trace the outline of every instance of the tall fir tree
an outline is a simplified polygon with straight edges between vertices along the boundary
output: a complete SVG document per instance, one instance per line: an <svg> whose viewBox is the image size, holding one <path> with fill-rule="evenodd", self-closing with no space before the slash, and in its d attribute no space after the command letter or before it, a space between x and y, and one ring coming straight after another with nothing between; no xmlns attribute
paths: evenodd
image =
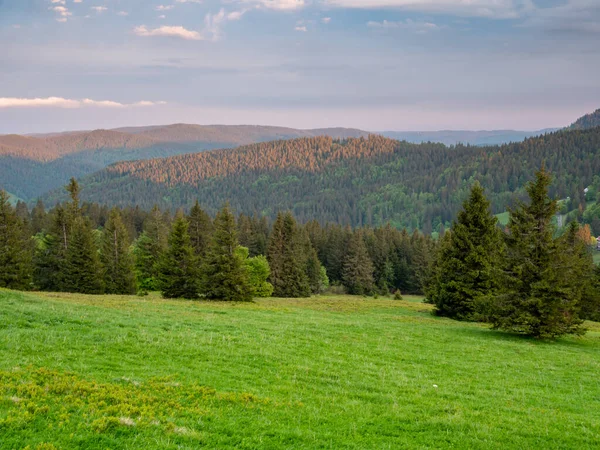
<svg viewBox="0 0 600 450"><path fill-rule="evenodd" d="M168 247L162 256L158 264L159 278L159 286L164 298L175 298L196 299L199 295L199 275L197 263L197 258L194 251L188 231L189 225L185 218L181 215L178 215L172 225L171 231L168 238Z"/></svg>
<svg viewBox="0 0 600 450"><path fill-rule="evenodd" d="M535 181L529 183L526 188L530 200L528 204L520 203L516 208L508 210L510 214L507 237L507 253L502 290L495 300L489 319L495 328L519 333L541 338L553 338L566 334L578 334L583 331L581 327L582 322L578 315L581 292L572 256L565 251L565 246L558 240L553 237L555 231L552 220L558 209L556 200L551 199L548 194L551 178L550 174L543 168L536 173Z"/></svg>
<svg viewBox="0 0 600 450"><path fill-rule="evenodd" d="M300 233L292 213L288 212L284 214L279 213L270 237L267 256L271 271L270 281L274 288L274 296L287 298L310 297L311 291L309 281L306 272L306 256Z"/></svg>
<svg viewBox="0 0 600 450"><path fill-rule="evenodd" d="M32 248L28 234L26 233L23 221L17 216L16 212L10 204L8 199L8 195L4 190L0 190L0 287L21 290L26 290L31 288L32 280Z"/></svg>
<svg viewBox="0 0 600 450"><path fill-rule="evenodd" d="M39 233L46 229L48 225L47 220L47 216L44 204L40 198L32 210L31 215L31 226L33 234Z"/></svg>
<svg viewBox="0 0 600 450"><path fill-rule="evenodd" d="M342 281L349 294L356 295L368 295L372 293L374 289L374 281L373 274L375 270L364 241L362 232L356 230L351 237L343 264L342 271Z"/></svg>
<svg viewBox="0 0 600 450"><path fill-rule="evenodd" d="M197 256L201 258L204 258L207 252L211 234L212 234L213 226L211 218L200 206L197 199L195 203L191 209L187 219L189 223L189 234L191 239L191 243Z"/></svg>
<svg viewBox="0 0 600 450"><path fill-rule="evenodd" d="M230 301L252 301L253 289L249 281L247 269L242 254L238 251L239 243L237 235L237 229L234 216L227 203L217 214L214 223L214 229L203 267L203 291L207 298L212 299Z"/></svg>
<svg viewBox="0 0 600 450"><path fill-rule="evenodd" d="M138 286L141 291L155 291L160 289L158 280L159 276L158 263L167 248L167 238L168 232L164 217L160 210L155 206L150 213L143 226L143 231L134 244L134 254L136 275Z"/></svg>
<svg viewBox="0 0 600 450"><path fill-rule="evenodd" d="M481 318L486 306L499 290L499 276L498 267L503 254L503 242L501 233L497 226L497 218L491 214L490 204L485 196L483 187L477 182L472 187L469 198L463 203L463 208L459 213L447 240L443 238L434 266L433 275L429 280L426 290L427 299L435 305L435 314L459 320L476 320Z"/></svg>
<svg viewBox="0 0 600 450"><path fill-rule="evenodd" d="M63 272L63 280L62 289L68 292L91 294L102 294L103 290L102 269L96 244L91 224L87 218L77 217L73 222L70 240L66 251Z"/></svg>
<svg viewBox="0 0 600 450"><path fill-rule="evenodd" d="M130 239L118 209L114 208L111 211L103 231L100 252L100 258L103 269L105 292L108 294L134 294L136 291L136 280L134 268L134 261L130 249Z"/></svg>

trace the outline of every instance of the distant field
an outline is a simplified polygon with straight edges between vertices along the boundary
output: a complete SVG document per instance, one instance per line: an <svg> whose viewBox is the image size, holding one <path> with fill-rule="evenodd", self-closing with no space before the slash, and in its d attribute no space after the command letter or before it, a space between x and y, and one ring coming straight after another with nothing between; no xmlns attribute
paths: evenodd
<svg viewBox="0 0 600 450"><path fill-rule="evenodd" d="M600 432L600 324L589 323L590 331L584 338L568 338L553 342L542 342L488 330L485 326L434 318L416 296L403 301L343 296L327 296L310 299L264 299L251 304L234 304L161 300L157 297L84 296L63 294L24 294L0 290L0 448L162 449L229 448L262 449L370 448L597 449Z"/></svg>

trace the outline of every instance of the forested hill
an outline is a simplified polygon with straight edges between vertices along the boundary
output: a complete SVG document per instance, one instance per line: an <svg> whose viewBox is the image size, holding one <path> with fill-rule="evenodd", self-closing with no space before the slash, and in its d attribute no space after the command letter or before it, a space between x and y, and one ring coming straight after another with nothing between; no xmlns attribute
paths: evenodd
<svg viewBox="0 0 600 450"><path fill-rule="evenodd" d="M600 127L600 109L597 109L595 112L585 115L580 118L571 125L568 129L575 130L588 129L598 127Z"/></svg>
<svg viewBox="0 0 600 450"><path fill-rule="evenodd" d="M563 131L528 139L521 143L489 147L464 146L448 147L441 144L411 144L378 136L341 140L326 137L308 138L255 144L230 150L220 150L153 160L118 163L82 180L82 199L117 205L139 205L147 209L156 204L166 208L190 207L197 197L205 208L213 212L228 200L238 212L266 214L272 216L279 210L291 210L302 221L313 219L356 225L377 224L390 221L397 226L434 231L442 224L448 225L454 217L474 180L479 179L488 191L495 212L503 212L543 162L556 178L551 193L562 198L570 196L575 203L582 200L583 190L600 171L600 128L587 130ZM48 204L62 198L57 191L45 199Z"/></svg>
<svg viewBox="0 0 600 450"><path fill-rule="evenodd" d="M309 130L262 126L209 126L176 124L174 125L58 133L31 136L11 135L0 136L0 187L26 200L30 200L64 184L65 179L84 176L97 171L115 162L163 157L203 151L209 149L230 147L264 141L321 135L343 138L366 136L367 132L355 129L337 128Z"/></svg>

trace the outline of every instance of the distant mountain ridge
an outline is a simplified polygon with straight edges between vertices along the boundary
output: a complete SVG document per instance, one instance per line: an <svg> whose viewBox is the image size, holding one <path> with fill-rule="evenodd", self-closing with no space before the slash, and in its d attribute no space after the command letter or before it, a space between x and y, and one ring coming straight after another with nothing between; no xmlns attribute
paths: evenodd
<svg viewBox="0 0 600 450"><path fill-rule="evenodd" d="M119 162L81 180L82 199L110 205L136 205L147 209L156 204L166 209L189 208L198 199L207 210L214 214L227 200L236 211L273 217L277 211L291 210L301 222L313 219L355 225L379 225L390 221L394 226L430 231L449 226L475 180L480 180L488 193L494 213L504 212L514 199L524 196L524 187L543 163L556 176L550 195L577 200L582 194L580 187L590 185L595 174L600 173L600 128L585 130L563 130L500 146L447 146L437 143L413 144L376 135L338 140L327 137L302 138L259 143L241 147L141 161ZM63 189L44 197L50 203L67 198Z"/></svg>
<svg viewBox="0 0 600 450"><path fill-rule="evenodd" d="M466 144L473 145L499 145L511 142L520 142L528 138L559 130L554 128L540 130L534 131L500 130L482 130L478 131L460 130L418 131L386 131L378 133L386 137L399 140L405 140L412 143L435 142L442 143L446 145Z"/></svg>
<svg viewBox="0 0 600 450"><path fill-rule="evenodd" d="M598 109L592 113L585 115L581 117L576 121L568 127L568 129L575 130L579 130L600 127L600 109Z"/></svg>
<svg viewBox="0 0 600 450"><path fill-rule="evenodd" d="M71 177L81 177L102 169L110 164L121 161L140 160L200 152L217 148L229 148L258 142L324 135L339 138L368 136L368 132L354 129L336 128L309 130L298 130L290 128L246 125L241 126L175 124L163 126L133 127L110 130L76 131L25 136L17 135L0 135L0 187L26 200L30 200L62 185Z"/></svg>

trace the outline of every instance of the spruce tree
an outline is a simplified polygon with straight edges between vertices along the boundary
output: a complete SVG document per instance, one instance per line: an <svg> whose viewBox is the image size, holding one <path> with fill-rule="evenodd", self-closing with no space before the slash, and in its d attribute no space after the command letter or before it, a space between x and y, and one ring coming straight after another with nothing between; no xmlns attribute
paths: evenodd
<svg viewBox="0 0 600 450"><path fill-rule="evenodd" d="M472 187L469 198L463 203L463 207L451 229L448 239L443 238L434 267L433 275L427 283L426 294L430 302L434 304L436 314L459 320L475 320L481 317L482 309L498 291L499 283L498 267L503 251L503 244L501 232L497 227L497 218L491 214L489 201L485 197L483 187L477 181Z"/></svg>
<svg viewBox="0 0 600 450"><path fill-rule="evenodd" d="M31 226L33 234L39 233L47 228L47 217L44 204L41 199L38 200L31 213Z"/></svg>
<svg viewBox="0 0 600 450"><path fill-rule="evenodd" d="M373 275L374 271L374 267L368 252L361 231L355 231L350 240L342 268L342 281L349 294L356 295L368 295L372 293L374 289L374 280Z"/></svg>
<svg viewBox="0 0 600 450"><path fill-rule="evenodd" d="M159 279L159 286L164 298L175 298L196 299L199 295L199 276L197 264L197 259L192 246L190 237L188 232L189 224L182 215L178 215L172 225L171 231L168 238L168 247L166 251L162 256L158 265Z"/></svg>
<svg viewBox="0 0 600 450"><path fill-rule="evenodd" d="M118 209L114 208L110 213L109 218L105 225L102 235L101 250L100 257L103 268L105 292L108 294L134 294L136 291L136 283L133 257L130 251L130 240L126 229Z"/></svg>
<svg viewBox="0 0 600 450"><path fill-rule="evenodd" d="M159 290L158 273L158 264L167 247L167 228L164 217L158 208L155 205L144 225L144 230L135 242L134 246L135 268L138 286L141 291L154 291Z"/></svg>
<svg viewBox="0 0 600 450"><path fill-rule="evenodd" d="M63 206L58 205L51 214L49 232L39 240L34 256L34 283L40 290L49 291L63 291L64 279L64 272L66 256L71 234L71 222L68 217L67 213Z"/></svg>
<svg viewBox="0 0 600 450"><path fill-rule="evenodd" d="M103 289L102 270L92 228L88 219L81 217L77 217L73 222L71 234L65 256L65 261L63 271L62 289L67 292L72 292L88 294L103 294Z"/></svg>
<svg viewBox="0 0 600 450"><path fill-rule="evenodd" d="M526 188L530 200L529 204L519 203L517 207L509 210L510 215L507 238L507 253L502 290L494 302L490 320L495 328L524 334L540 338L552 338L566 334L578 334L582 332L578 310L581 297L580 281L571 255L566 253L564 244L554 238L554 227L551 221L558 209L556 200L550 199L548 191L552 179L549 173L543 168L536 174L535 181L529 183Z"/></svg>
<svg viewBox="0 0 600 450"><path fill-rule="evenodd" d="M243 256L238 250L239 244L237 236L237 230L234 216L227 204L218 212L214 222L214 229L203 267L203 291L207 298L228 301L251 301L253 289L249 282L248 275Z"/></svg>
<svg viewBox="0 0 600 450"><path fill-rule="evenodd" d="M306 255L302 244L300 232L291 213L288 212L284 214L279 213L270 237L267 255L271 271L270 281L274 288L273 296L290 298L303 297L310 297L311 290L308 278L306 274Z"/></svg>
<svg viewBox="0 0 600 450"><path fill-rule="evenodd" d="M25 229L23 221L17 217L16 211L11 206L8 199L8 195L4 190L0 190L0 287L12 289L25 290L31 288L32 278L32 248L29 237L24 230Z"/></svg>
<svg viewBox="0 0 600 450"><path fill-rule="evenodd" d="M200 207L198 200L197 199L194 206L193 206L187 219L189 223L189 232L192 246L194 249L196 255L201 258L205 257L208 247L213 227L210 216Z"/></svg>

